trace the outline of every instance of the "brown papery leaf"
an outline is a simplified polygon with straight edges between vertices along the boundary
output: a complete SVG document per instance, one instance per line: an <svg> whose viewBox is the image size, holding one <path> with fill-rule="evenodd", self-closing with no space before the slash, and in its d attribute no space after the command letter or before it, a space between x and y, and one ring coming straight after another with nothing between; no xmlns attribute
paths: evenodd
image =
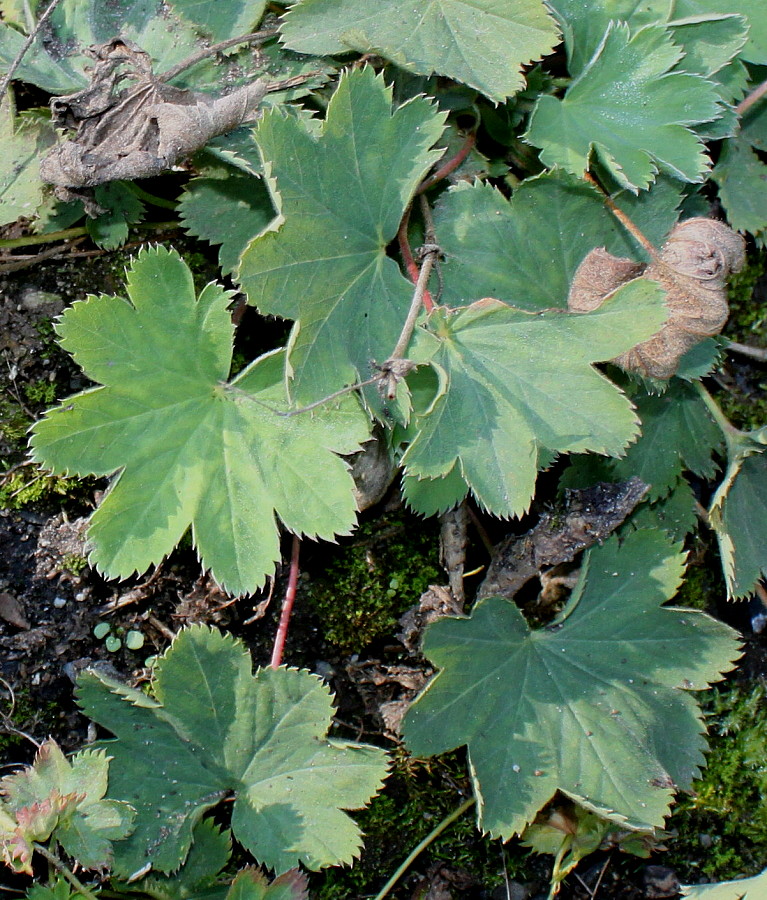
<svg viewBox="0 0 767 900"><path fill-rule="evenodd" d="M718 334L726 322L729 312L726 294L726 281L730 274L741 269L745 261L745 243L742 237L723 223L708 218L692 218L674 227L655 260L645 267L629 260L612 256L603 247L590 252L576 271L568 298L568 308L575 312L587 312L599 307L610 294L623 284L639 276L658 282L667 292L668 319L662 329L652 337L612 360L624 369L657 379L668 379L676 372L681 357L704 338Z"/></svg>
<svg viewBox="0 0 767 900"><path fill-rule="evenodd" d="M268 88L268 82L259 80L218 98L173 87L153 74L149 55L127 40L117 38L89 49L96 61L89 86L79 93L53 98L51 105L55 124L72 132L74 136L58 144L43 160L40 167L41 179L56 186L56 196L65 200L78 198L86 200L86 211L92 215L101 212L92 200L88 203L83 190L114 180L144 178L158 175L203 146L214 137L227 132L253 117ZM125 80L132 81L132 87L120 89Z"/></svg>

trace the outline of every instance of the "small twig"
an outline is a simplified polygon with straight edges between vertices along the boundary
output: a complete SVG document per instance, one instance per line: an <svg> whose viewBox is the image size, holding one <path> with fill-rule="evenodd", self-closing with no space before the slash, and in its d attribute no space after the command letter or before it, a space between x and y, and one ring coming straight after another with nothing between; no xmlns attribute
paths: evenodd
<svg viewBox="0 0 767 900"><path fill-rule="evenodd" d="M732 341L729 341L726 346L727 349L760 362L767 362L767 348L758 348Z"/></svg>
<svg viewBox="0 0 767 900"><path fill-rule="evenodd" d="M767 80L766 80L748 94L735 108L736 112L739 116L743 116L749 109L767 94Z"/></svg>
<svg viewBox="0 0 767 900"><path fill-rule="evenodd" d="M289 577L278 627L275 639L270 664L270 668L277 669L281 663L291 615L295 599L299 574L300 538L294 534L293 539Z"/></svg>
<svg viewBox="0 0 767 900"><path fill-rule="evenodd" d="M608 856L605 860L594 887L592 894L592 900L596 897L597 892L601 884L603 877L610 862L610 857Z"/></svg>
<svg viewBox="0 0 767 900"><path fill-rule="evenodd" d="M31 257L26 257L6 262L0 262L0 273L8 273L18 271L61 254L65 251L65 247L58 245L49 248Z"/></svg>
<svg viewBox="0 0 767 900"><path fill-rule="evenodd" d="M373 900L383 900L415 860L438 836L475 803L475 799L473 797L465 801L437 825L414 849L397 869L381 890Z"/></svg>
<svg viewBox="0 0 767 900"><path fill-rule="evenodd" d="M157 81L164 82L169 81L187 69L215 54L238 44L255 42L273 37L277 34L276 28L264 30L221 41L183 60L157 77Z"/></svg>
<svg viewBox="0 0 767 900"><path fill-rule="evenodd" d="M37 851L62 874L63 877L87 900L97 900L97 895L84 886L68 867L54 854L49 851L44 845L34 842L33 847Z"/></svg>
<svg viewBox="0 0 767 900"><path fill-rule="evenodd" d="M31 246L89 236L86 226L76 226L70 228L44 234L24 236L20 238L0 240L0 250ZM160 222L146 222L131 226L136 230L144 230L148 231L178 229L181 224L177 221L172 221ZM100 249L98 252L107 252Z"/></svg>
<svg viewBox="0 0 767 900"><path fill-rule="evenodd" d="M41 16L32 30L8 69L4 77L0 83L0 107L6 98L6 93L10 83L16 70L20 64L24 56L36 39L42 27L60 2L60 0L51 0L49 5Z"/></svg>
<svg viewBox="0 0 767 900"><path fill-rule="evenodd" d="M175 633L163 623L153 615L149 615L147 618L147 622L151 624L159 632L170 641L174 641L176 637Z"/></svg>
<svg viewBox="0 0 767 900"><path fill-rule="evenodd" d="M12 722L12 718L16 705L16 701L15 694L10 684L4 678L0 677L0 682L5 688L9 695L9 711L6 713L0 713L1 730L6 733L19 736L29 741L39 750L41 746L41 743L25 732L17 728Z"/></svg>
<svg viewBox="0 0 767 900"><path fill-rule="evenodd" d="M603 200L606 206L615 217L632 236L647 252L651 259L658 260L658 251L652 243L633 222L615 203L595 177L587 171L584 175L584 179L595 187L603 196Z"/></svg>

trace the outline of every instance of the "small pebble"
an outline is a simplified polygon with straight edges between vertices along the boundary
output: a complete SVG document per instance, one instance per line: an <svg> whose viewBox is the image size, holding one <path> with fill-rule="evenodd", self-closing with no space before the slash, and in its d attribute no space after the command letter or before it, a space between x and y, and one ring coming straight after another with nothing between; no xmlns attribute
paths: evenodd
<svg viewBox="0 0 767 900"><path fill-rule="evenodd" d="M64 608L66 606L67 602L66 598L60 596L56 596L53 601L53 606L58 609Z"/></svg>

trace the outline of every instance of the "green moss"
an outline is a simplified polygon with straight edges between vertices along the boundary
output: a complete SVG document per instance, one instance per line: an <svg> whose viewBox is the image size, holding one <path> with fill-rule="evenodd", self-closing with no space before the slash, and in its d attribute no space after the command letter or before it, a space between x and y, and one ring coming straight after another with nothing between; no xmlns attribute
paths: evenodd
<svg viewBox="0 0 767 900"><path fill-rule="evenodd" d="M19 509L44 502L57 501L81 495L85 484L76 478L53 475L43 473L38 467L29 465L22 467L4 476L0 476L0 508L9 509Z"/></svg>
<svg viewBox="0 0 767 900"><path fill-rule="evenodd" d="M374 639L394 632L399 615L416 603L429 584L440 578L438 555L438 532L436 524L398 514L381 517L362 526L350 544L340 550L323 574L308 583L308 599L321 618L325 638L342 653L358 652Z"/></svg>
<svg viewBox="0 0 767 900"><path fill-rule="evenodd" d="M55 402L58 390L56 384L45 379L39 379L24 385L24 392L29 402L35 404L45 407L49 407Z"/></svg>
<svg viewBox="0 0 767 900"><path fill-rule="evenodd" d="M667 864L673 866L686 881L695 881L704 876L716 881L754 875L763 870L767 856L767 707L764 688L760 685L753 687L736 685L717 689L705 698L704 707L708 716L710 749L706 768L694 786L694 795L681 799L667 827L679 836L668 842L670 850Z"/></svg>
<svg viewBox="0 0 767 900"><path fill-rule="evenodd" d="M753 299L754 289L765 270L765 257L762 252L749 258L744 268L738 273L731 276L728 285L728 301L730 308L730 316L726 331L728 337L735 341L759 345L767 345L767 311L763 304L755 303Z"/></svg>
<svg viewBox="0 0 767 900"><path fill-rule="evenodd" d="M61 567L75 576L79 576L84 569L88 567L88 559L81 555L74 553L68 553L63 556Z"/></svg>

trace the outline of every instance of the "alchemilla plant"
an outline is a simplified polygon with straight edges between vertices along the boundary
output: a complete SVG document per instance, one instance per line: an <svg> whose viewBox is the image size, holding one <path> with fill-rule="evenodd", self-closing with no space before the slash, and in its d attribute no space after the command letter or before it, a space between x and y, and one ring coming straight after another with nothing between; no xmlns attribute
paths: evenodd
<svg viewBox="0 0 767 900"><path fill-rule="evenodd" d="M0 58L7 91L0 108L5 151L0 172L3 223L24 217L45 240L81 223L100 247L119 247L157 199L136 180L182 172L174 208L188 234L216 246L223 278L196 291L188 264L173 247L148 243L133 256L121 295L92 295L75 302L57 321L56 334L93 386L63 399L32 428L31 459L45 471L111 479L89 528L89 561L107 578L124 579L158 565L188 533L202 565L233 596L256 594L275 573L284 534L294 536L289 593L295 590L300 540L331 540L354 532L358 514L397 481L405 504L423 516L459 517L468 504L500 521L518 519L540 498L540 472L558 473L563 488L631 485L637 496L608 528L538 566L578 559L575 585L551 613L529 620L499 575L465 612L462 591L452 580L454 608L425 629L421 650L437 671L398 724L405 750L421 758L466 746L477 827L505 841L522 834L533 848L555 854L552 897L569 869L608 838L641 851L661 832L677 792L687 790L705 763L705 727L696 697L735 665L740 651L736 632L702 612L673 606L700 514L716 533L729 597L749 597L767 572L767 441L763 429L741 432L725 418L705 384L725 353L726 281L745 261L746 243L763 248L767 226L766 22L760 0L477 0L471 5L364 0L255 2L57 0L49 5L2 3ZM366 806L387 775L385 751L333 737L331 693L317 675L281 666L281 631L271 667L252 670L248 650L230 635L200 625L182 631L156 664L148 693L91 670L78 678L81 709L111 735L67 759L51 741L32 764L1 781L0 846L4 863L32 875L35 852L52 861L57 874L29 889L36 899L123 894L285 899L309 896L304 870L354 862L364 839L349 812ZM235 298L292 324L289 337L232 372ZM688 888L689 897L759 897L765 875L731 885ZM50 107L16 110L12 91L23 82L50 96ZM233 841L262 868L235 869L229 859Z"/></svg>

